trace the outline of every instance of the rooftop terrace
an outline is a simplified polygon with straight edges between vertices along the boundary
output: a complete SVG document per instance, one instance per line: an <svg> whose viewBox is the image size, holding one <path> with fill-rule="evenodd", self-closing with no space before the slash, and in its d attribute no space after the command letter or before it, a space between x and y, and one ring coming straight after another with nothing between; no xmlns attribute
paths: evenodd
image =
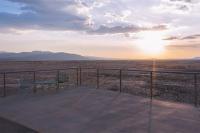
<svg viewBox="0 0 200 133"><path fill-rule="evenodd" d="M46 133L116 133L186 133L199 133L200 129L200 110L192 105L161 101L142 97L124 93L120 93L116 91L102 90L104 89L85 88L82 87L78 88L60 90L57 92L53 91L33 93L24 95L22 94L14 95L0 99L0 117L16 122L34 130L39 132Z"/></svg>

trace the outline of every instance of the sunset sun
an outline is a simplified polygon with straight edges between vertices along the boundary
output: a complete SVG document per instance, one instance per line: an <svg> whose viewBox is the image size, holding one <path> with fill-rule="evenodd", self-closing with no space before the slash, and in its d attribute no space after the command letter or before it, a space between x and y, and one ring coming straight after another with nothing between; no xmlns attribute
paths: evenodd
<svg viewBox="0 0 200 133"><path fill-rule="evenodd" d="M161 33L157 32L144 32L139 35L140 37L137 41L137 46L142 52L146 54L157 55L162 53L165 49L165 42L166 41L162 40L163 36Z"/></svg>

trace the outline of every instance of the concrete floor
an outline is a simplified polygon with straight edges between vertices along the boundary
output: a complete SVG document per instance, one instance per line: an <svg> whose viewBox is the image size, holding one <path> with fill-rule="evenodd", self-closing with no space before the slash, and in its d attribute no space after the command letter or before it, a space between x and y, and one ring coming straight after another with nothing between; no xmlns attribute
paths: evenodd
<svg viewBox="0 0 200 133"><path fill-rule="evenodd" d="M38 133L38 132L24 126L19 124L19 123L14 122L3 118L1 116L0 119L0 132L3 133Z"/></svg>
<svg viewBox="0 0 200 133"><path fill-rule="evenodd" d="M0 116L18 123L35 130L44 133L200 133L200 110L190 105L166 102L155 100L152 101L144 98L128 94L104 90L100 90L84 88L78 88L58 92L33 94L11 96L4 98L0 98Z"/></svg>

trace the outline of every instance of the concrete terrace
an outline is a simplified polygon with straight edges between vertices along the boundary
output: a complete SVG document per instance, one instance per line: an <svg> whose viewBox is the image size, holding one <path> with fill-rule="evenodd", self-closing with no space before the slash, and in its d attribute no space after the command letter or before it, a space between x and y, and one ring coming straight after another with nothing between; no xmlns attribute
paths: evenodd
<svg viewBox="0 0 200 133"><path fill-rule="evenodd" d="M99 89L79 88L75 88L73 89L63 90L56 93L55 92L49 93L44 92L36 94L19 95L11 96L4 98L0 98L0 117L2 117L15 122L42 133L199 133L200 129L200 110L191 105L182 104L153 100L153 102L149 99L144 98L128 94Z"/></svg>

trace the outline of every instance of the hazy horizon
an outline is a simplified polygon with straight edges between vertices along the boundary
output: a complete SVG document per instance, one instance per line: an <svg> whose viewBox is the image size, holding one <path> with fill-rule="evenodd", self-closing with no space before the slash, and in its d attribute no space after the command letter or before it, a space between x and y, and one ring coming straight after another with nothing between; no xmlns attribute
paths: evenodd
<svg viewBox="0 0 200 133"><path fill-rule="evenodd" d="M113 0L98 0L94 1L90 0L59 0L55 2L54 0L36 0L32 1L16 0L0 0L1 5L0 12L0 51L17 52L44 51L60 52L71 53L86 56L91 56L107 58L128 59L150 59L154 58L159 59L188 59L200 56L200 34L198 30L200 26L198 22L200 19L200 0Z"/></svg>
<svg viewBox="0 0 200 133"><path fill-rule="evenodd" d="M15 53L13 54L29 53L29 54L35 52L39 52L37 53L43 54L47 52L48 53L55 54L62 53L75 55L80 56L87 58L89 59L87 60L195 60L195 59L199 60L200 58L199 56L188 58L163 58L164 59L160 58L136 58L128 59L130 58L125 59L127 58L119 58L105 57L93 56L83 55L75 53L69 53L61 51L56 52L52 51L45 51L36 50L32 51L26 51L20 52L4 51L0 51L0 54L5 54L3 53L8 54L8 53L12 54ZM24 58L23 61L25 61ZM0 59L1 61L1 57ZM52 60L51 58L50 60ZM36 59L35 61L37 61Z"/></svg>

